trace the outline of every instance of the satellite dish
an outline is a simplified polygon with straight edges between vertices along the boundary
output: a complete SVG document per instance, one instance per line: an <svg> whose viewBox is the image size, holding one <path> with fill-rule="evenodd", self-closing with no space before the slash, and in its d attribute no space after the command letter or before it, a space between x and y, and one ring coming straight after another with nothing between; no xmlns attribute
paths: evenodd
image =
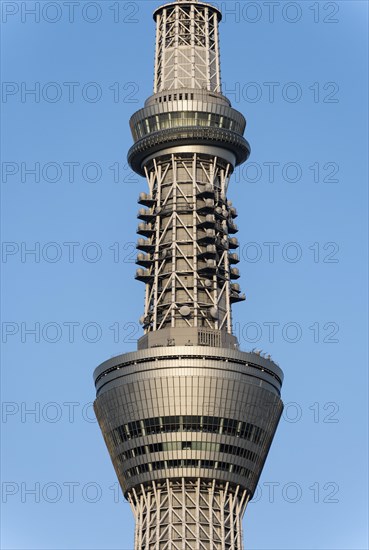
<svg viewBox="0 0 369 550"><path fill-rule="evenodd" d="M217 319L218 317L218 308L216 307L212 307L210 310L210 314L213 319Z"/></svg>
<svg viewBox="0 0 369 550"><path fill-rule="evenodd" d="M182 306L179 311L180 313L183 317L187 317L191 314L191 310L189 306Z"/></svg>

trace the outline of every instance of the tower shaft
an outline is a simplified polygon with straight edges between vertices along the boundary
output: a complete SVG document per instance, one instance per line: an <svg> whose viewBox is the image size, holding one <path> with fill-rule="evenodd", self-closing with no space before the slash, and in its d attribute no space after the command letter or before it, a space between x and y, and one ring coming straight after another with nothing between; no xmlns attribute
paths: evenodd
<svg viewBox="0 0 369 550"><path fill-rule="evenodd" d="M246 300L238 283L237 211L227 196L231 176L236 166L247 160L251 150L244 136L246 121L221 92L218 24L222 16L217 8L200 1L179 0L158 8L153 15L157 25L154 93L132 117L130 123L134 143L127 156L133 170L147 179L148 191L139 194L137 279L146 285L142 322L144 333L138 342L138 350L107 360L94 373L96 391L95 412L124 495L130 503L136 521L135 550L242 550L242 516L255 490L283 409L280 397L283 375L281 369L268 357L240 351L236 337L232 333L232 304Z"/></svg>
<svg viewBox="0 0 369 550"><path fill-rule="evenodd" d="M130 502L136 522L136 547L145 550L167 549L178 550L213 550L217 548L221 550L239 550L243 549L241 519L247 504L248 498L246 491L232 490L228 484L219 486L215 481L191 480L182 478L177 480L167 480L163 483L152 482L152 484L143 488L141 492L134 491L130 498Z"/></svg>
<svg viewBox="0 0 369 550"><path fill-rule="evenodd" d="M238 242L232 235L238 229L232 218L238 214L227 202L226 195L232 165L221 157L191 152L172 152L154 159L146 167L150 195L142 194L139 201L146 205L153 203L150 208L140 210L138 216L143 222L139 227L138 232L150 238L138 240L138 248L145 253L138 255L137 262L145 268L138 270L136 277L146 283L146 295L144 317L144 325L146 332L161 330L165 328L188 328L195 327L232 332L231 311L231 302L241 298L238 285L229 285L230 280L239 278L238 269L230 266L239 262L238 255L229 253L230 247L237 248Z"/></svg>

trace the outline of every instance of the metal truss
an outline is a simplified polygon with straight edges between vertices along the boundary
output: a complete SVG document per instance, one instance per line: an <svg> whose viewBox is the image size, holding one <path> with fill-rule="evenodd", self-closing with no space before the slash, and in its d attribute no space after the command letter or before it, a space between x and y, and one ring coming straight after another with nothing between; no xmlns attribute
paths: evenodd
<svg viewBox="0 0 369 550"><path fill-rule="evenodd" d="M203 4L178 2L163 9L157 16L156 56L155 69L154 93L169 90L184 88L201 89L221 93L221 85L218 26L219 18L219 12L212 7Z"/></svg>
<svg viewBox="0 0 369 550"><path fill-rule="evenodd" d="M233 220L238 214L226 197L232 166L222 159L195 153L176 153L155 159L146 171L150 194L141 194L138 202L150 208L140 209L138 216L144 223L139 224L138 233L149 238L139 239L137 247L147 254L138 254L137 263L147 269L137 269L136 278L146 283L145 311L142 320L145 332L170 327L200 327L232 332L231 302L243 300L238 284L231 283L233 279L239 279L238 269L231 266L239 261L237 254L231 252L238 247L238 240L231 236L238 231Z"/></svg>
<svg viewBox="0 0 369 550"><path fill-rule="evenodd" d="M135 517L135 550L243 550L242 520L249 498L246 490L242 490L239 486L232 488L227 484L222 485L215 481L191 480L183 478L176 480L166 480L160 483L153 482L149 485L134 489L128 496L129 501Z"/></svg>

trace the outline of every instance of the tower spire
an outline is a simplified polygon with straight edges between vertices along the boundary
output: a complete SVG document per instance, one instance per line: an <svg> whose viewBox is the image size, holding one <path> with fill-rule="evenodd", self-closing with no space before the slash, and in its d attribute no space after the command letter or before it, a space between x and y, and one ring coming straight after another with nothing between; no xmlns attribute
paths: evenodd
<svg viewBox="0 0 369 550"><path fill-rule="evenodd" d="M157 26L154 94L166 90L185 88L199 89L213 92L221 93L221 84L218 24L221 19L221 14L219 10L209 4L184 0L178 0L177 2L160 7L153 13Z"/></svg>

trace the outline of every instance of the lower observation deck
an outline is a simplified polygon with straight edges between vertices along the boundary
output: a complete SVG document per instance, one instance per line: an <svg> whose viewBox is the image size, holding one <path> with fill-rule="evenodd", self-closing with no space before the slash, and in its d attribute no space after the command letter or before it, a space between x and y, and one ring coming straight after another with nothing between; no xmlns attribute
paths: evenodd
<svg viewBox="0 0 369 550"><path fill-rule="evenodd" d="M226 349L201 346L173 346L147 349L125 354L106 361L94 373L97 395L95 411L123 491L127 498L141 487L171 479L198 479L213 480L247 492L249 499L253 495L282 410L280 391L283 375L275 363L256 354Z"/></svg>

